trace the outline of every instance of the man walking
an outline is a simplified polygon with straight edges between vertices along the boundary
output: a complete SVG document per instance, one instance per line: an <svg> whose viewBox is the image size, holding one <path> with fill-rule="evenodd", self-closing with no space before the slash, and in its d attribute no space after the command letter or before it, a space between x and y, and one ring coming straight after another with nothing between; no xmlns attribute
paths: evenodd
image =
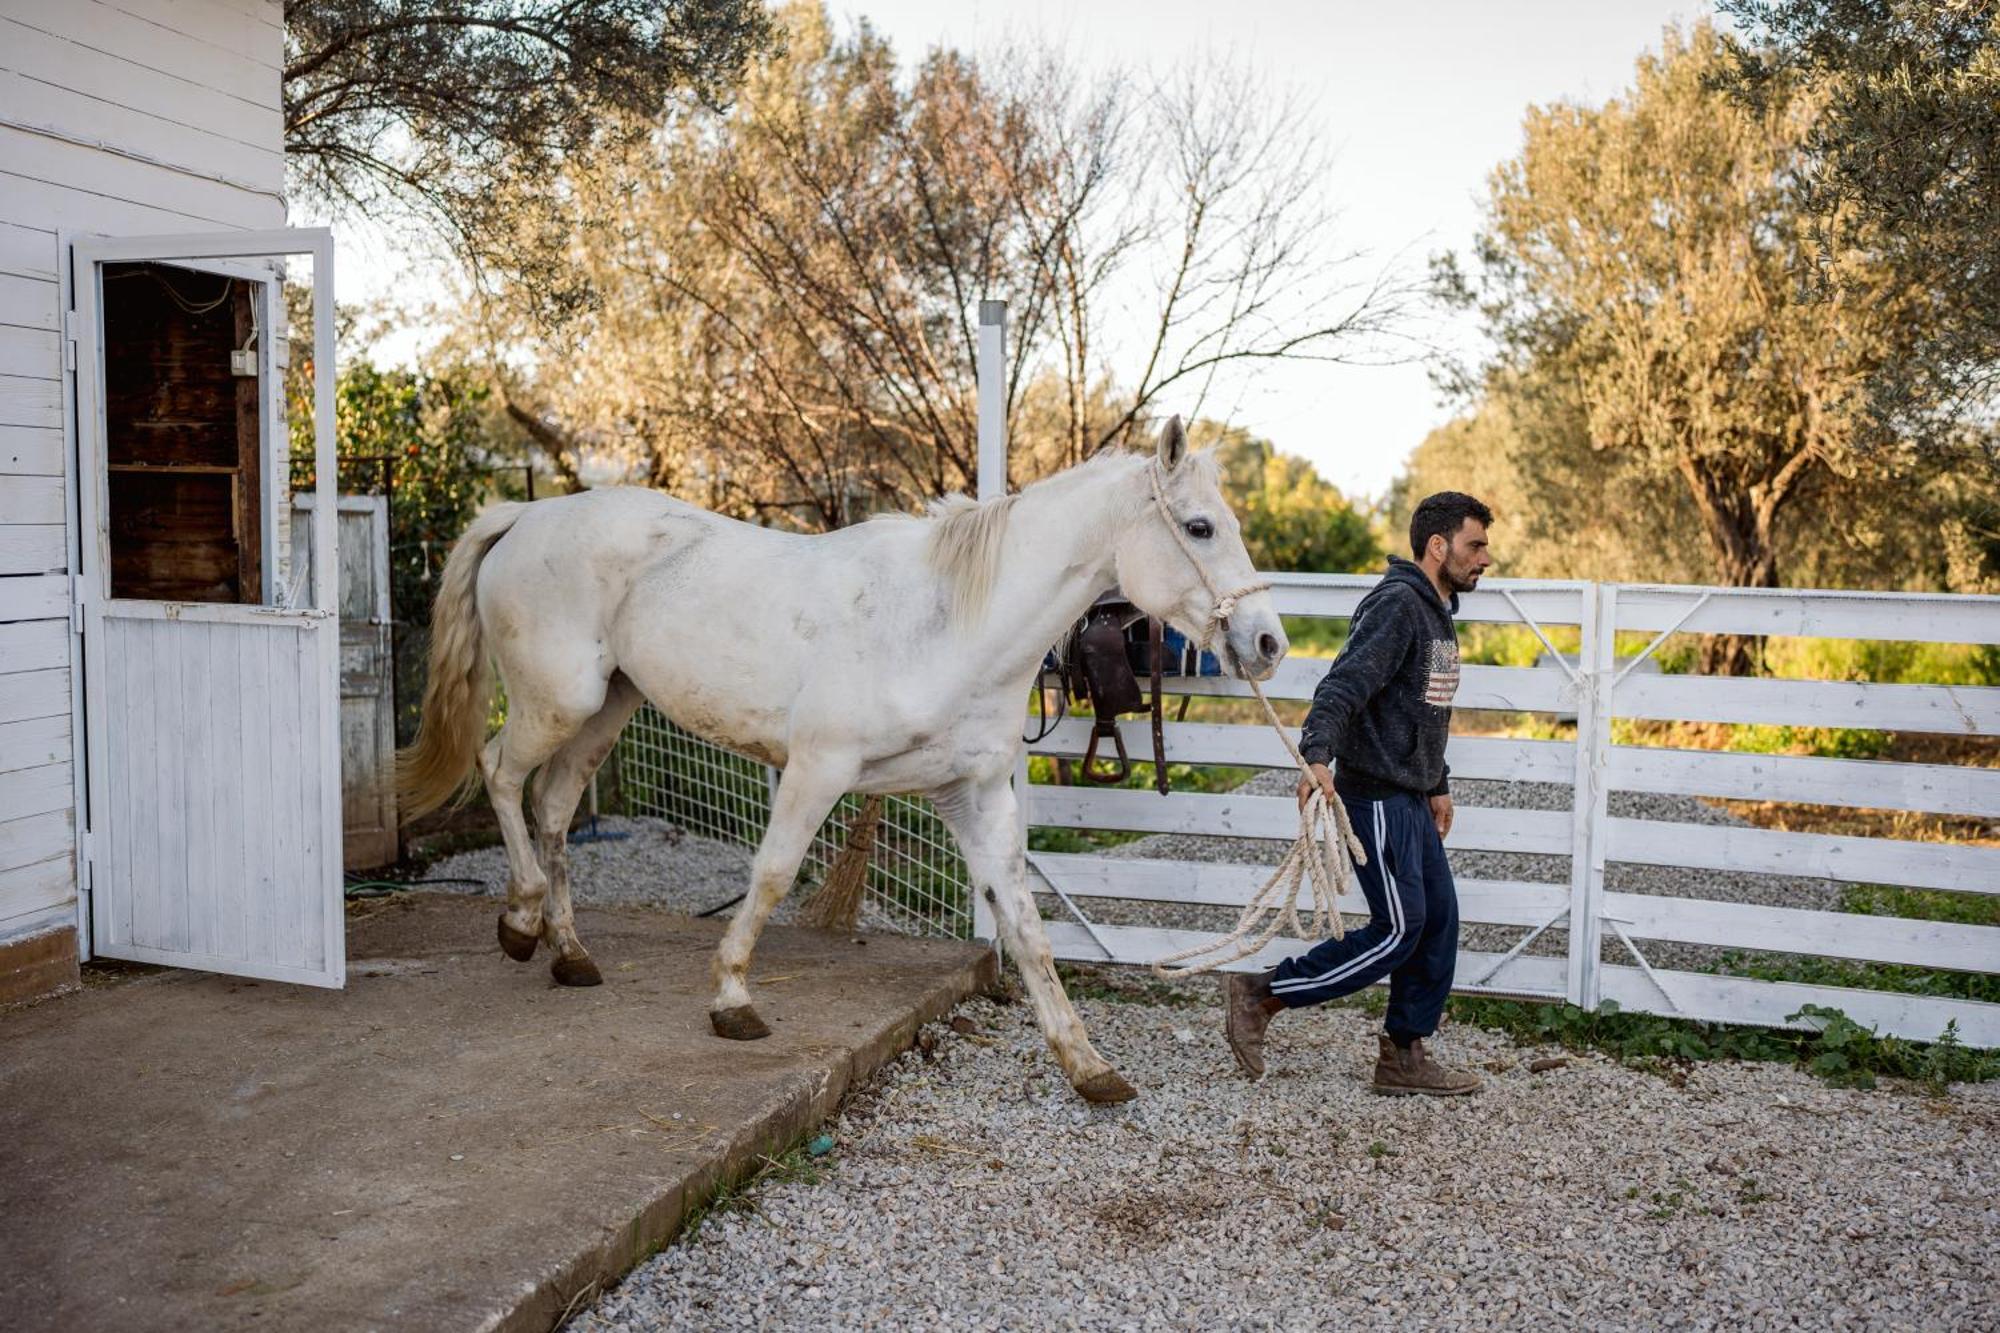
<svg viewBox="0 0 2000 1333"><path fill-rule="evenodd" d="M1489 508L1469 495L1446 491L1423 499L1412 517L1410 537L1415 563L1392 556L1385 577L1356 607L1347 643L1318 687L1302 730L1300 748L1311 775L1298 783L1302 805L1316 784L1343 803L1368 858L1356 871L1372 914L1366 927L1327 941L1265 973L1226 978L1226 1032L1231 1051L1249 1076L1262 1077L1264 1032L1277 1012L1337 999L1388 976L1389 1000L1372 1089L1385 1094L1462 1095L1479 1091L1477 1076L1440 1065L1425 1052L1422 1041L1436 1031L1453 979L1458 938L1457 898L1442 842L1453 821L1445 753L1453 699L1460 675L1455 621L1459 593L1472 591L1492 561L1488 553Z"/></svg>

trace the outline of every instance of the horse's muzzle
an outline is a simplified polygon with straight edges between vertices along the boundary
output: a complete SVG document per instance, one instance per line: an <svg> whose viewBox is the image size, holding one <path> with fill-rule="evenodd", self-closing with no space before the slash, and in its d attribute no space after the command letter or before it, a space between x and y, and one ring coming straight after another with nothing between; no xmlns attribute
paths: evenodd
<svg viewBox="0 0 2000 1333"><path fill-rule="evenodd" d="M1289 643L1281 622L1275 614L1242 617L1229 625L1225 638L1231 669L1238 677L1260 681L1269 680L1288 651Z"/></svg>

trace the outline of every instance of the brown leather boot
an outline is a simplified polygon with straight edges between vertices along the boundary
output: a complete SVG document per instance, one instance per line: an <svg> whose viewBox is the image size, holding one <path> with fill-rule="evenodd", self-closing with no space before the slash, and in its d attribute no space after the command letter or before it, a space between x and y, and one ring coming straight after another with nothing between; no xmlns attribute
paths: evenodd
<svg viewBox="0 0 2000 1333"><path fill-rule="evenodd" d="M1395 1095L1461 1096L1479 1092L1483 1082L1468 1071L1448 1068L1439 1064L1425 1051L1421 1039L1413 1040L1408 1048L1399 1048L1390 1036L1384 1034L1379 1037L1379 1058L1375 1068L1371 1090L1378 1094Z"/></svg>
<svg viewBox="0 0 2000 1333"><path fill-rule="evenodd" d="M1225 1021L1226 1037L1230 1050L1245 1073L1255 1080L1266 1073L1263 1054L1264 1034L1272 1016L1265 1003L1270 997L1261 985L1262 977L1255 974L1229 974L1224 979Z"/></svg>

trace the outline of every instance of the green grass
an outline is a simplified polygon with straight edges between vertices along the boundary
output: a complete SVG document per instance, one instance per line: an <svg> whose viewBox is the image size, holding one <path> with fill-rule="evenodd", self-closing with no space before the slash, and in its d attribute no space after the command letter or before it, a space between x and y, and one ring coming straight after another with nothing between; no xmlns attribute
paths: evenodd
<svg viewBox="0 0 2000 1333"><path fill-rule="evenodd" d="M1838 1010L1809 1004L1789 1018L1809 1022L1811 1030L1801 1031L1718 1024L1624 1012L1609 1000L1593 1012L1568 1005L1456 996L1449 1002L1454 1019L1503 1033L1522 1045L1560 1045L1568 1049L1601 1051L1636 1067L1653 1069L1714 1059L1791 1063L1837 1086L1872 1087L1881 1076L1914 1080L1942 1095L1953 1082L1979 1082L2000 1078L2000 1052L1964 1047L1952 1022L1935 1042L1923 1043L1883 1036L1856 1023Z"/></svg>
<svg viewBox="0 0 2000 1333"><path fill-rule="evenodd" d="M1836 959L1805 955L1748 955L1730 951L1707 969L1711 973L1768 981L1818 985L2000 1003L2000 975Z"/></svg>
<svg viewBox="0 0 2000 1333"><path fill-rule="evenodd" d="M777 1156L762 1156L757 1168L744 1176L724 1183L688 1214L675 1241L694 1242L708 1218L725 1213L755 1211L754 1191L761 1185L794 1182L816 1185L823 1179L827 1164L825 1158L814 1158L807 1149L808 1136Z"/></svg>
<svg viewBox="0 0 2000 1333"><path fill-rule="evenodd" d="M1858 884L1845 887L1840 907L1844 912L1969 924L2000 925L2000 895L1915 889L1871 884Z"/></svg>

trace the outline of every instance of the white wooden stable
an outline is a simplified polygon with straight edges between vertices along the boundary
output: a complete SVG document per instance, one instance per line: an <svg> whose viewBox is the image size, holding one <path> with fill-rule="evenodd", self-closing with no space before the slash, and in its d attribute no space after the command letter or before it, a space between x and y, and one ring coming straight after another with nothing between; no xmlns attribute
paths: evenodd
<svg viewBox="0 0 2000 1333"><path fill-rule="evenodd" d="M1455 707L1575 718L1574 741L1454 736L1447 756L1457 778L1568 784L1574 795L1569 811L1528 811L1459 804L1448 848L1571 857L1567 884L1459 880L1463 920L1521 928L1507 953L1461 953L1458 990L1530 996L1711 1020L1783 1026L1806 1004L1829 1006L1889 1034L1930 1041L1952 1022L1967 1043L2000 1047L2000 1005L1851 988L1781 983L1652 967L1644 944L1662 941L2000 974L2000 927L1606 891L1607 861L2000 894L2000 847L1612 818L1607 795L1620 791L1938 813L2000 821L2000 768L1692 751L1613 744L1614 719L1790 724L2000 737L2000 687L1694 677L1642 669L1671 632L2000 645L2000 597L1626 585L1489 579L1462 600L1461 622L1575 628L1583 651L1568 662L1543 638L1552 667L1465 666ZM1265 882L1269 867L1068 854L1029 854L1031 878L1068 901L1072 918L1047 923L1058 958L1141 964L1212 938L1195 932L1094 923L1089 903L1103 897L1238 908ZM1293 799L1028 785L1025 763L1018 775L1026 824L1290 841L1298 828ZM1170 761L1197 764L1287 768L1290 757L1267 725L1167 724L1164 737ZM1004 304L988 301L981 307L981 495L1004 488L1004 418L985 401L1004 380ZM1376 580L1374 576L1273 575L1281 614L1345 620ZM1265 687L1272 699L1308 700L1329 663L1293 657ZM1030 750L1080 759L1091 724L1071 718ZM1228 679L1169 680L1175 692L1248 698L1248 686ZM1134 761L1153 757L1149 721L1120 724ZM1567 935L1567 957L1531 956L1523 948L1549 929ZM1237 967L1262 968L1307 946L1282 940ZM1649 635L1638 657L1614 657L1618 633ZM975 934L995 937L990 912L975 902ZM1364 900L1350 891L1342 909L1366 914ZM1622 962L1601 962L1607 938Z"/></svg>
<svg viewBox="0 0 2000 1333"><path fill-rule="evenodd" d="M11 0L0 12L0 994L8 995L8 958L40 959L25 988L62 981L45 961L103 955L328 985L343 981L332 429L332 245L325 230L286 229L281 84L283 12L276 0ZM107 364L106 331L130 303L106 276L178 276L219 288L251 332L220 374L236 377L240 467L116 464L144 484L227 473L227 511L243 518L231 549L252 573L235 599L119 596L131 533L118 521L107 382L133 369L133 342ZM310 578L290 566L280 282L287 257L311 258L318 503ZM163 415L138 423L165 433L177 424Z"/></svg>

